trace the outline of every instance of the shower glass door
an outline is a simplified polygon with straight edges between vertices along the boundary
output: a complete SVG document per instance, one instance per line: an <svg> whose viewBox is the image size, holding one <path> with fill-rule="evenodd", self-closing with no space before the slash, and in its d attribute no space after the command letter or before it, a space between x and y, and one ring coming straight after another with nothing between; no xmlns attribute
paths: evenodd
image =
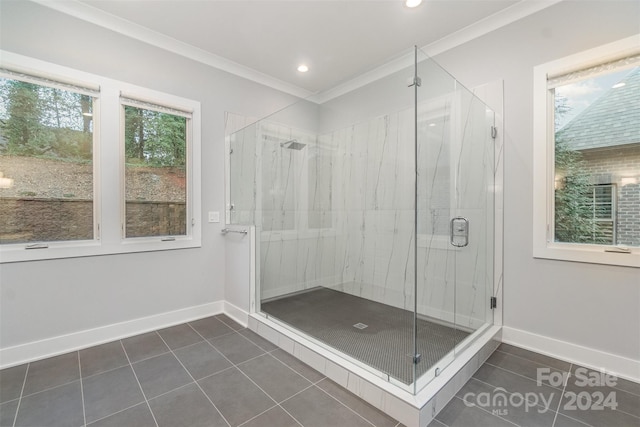
<svg viewBox="0 0 640 427"><path fill-rule="evenodd" d="M493 322L489 302L493 288L493 237L494 217L493 164L494 148L492 135L494 113L482 102L418 49L417 56L416 120L417 159L416 268L416 337L415 392L420 390L454 360L455 354L474 338L475 332Z"/></svg>

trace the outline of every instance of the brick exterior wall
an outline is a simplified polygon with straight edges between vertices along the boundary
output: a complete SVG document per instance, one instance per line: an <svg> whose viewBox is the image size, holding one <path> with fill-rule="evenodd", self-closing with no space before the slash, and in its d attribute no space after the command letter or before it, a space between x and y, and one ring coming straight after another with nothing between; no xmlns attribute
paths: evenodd
<svg viewBox="0 0 640 427"><path fill-rule="evenodd" d="M0 203L0 243L52 241L86 240L93 238L93 201L81 200L22 198L1 198ZM186 203L136 201L127 203L127 237L183 235L186 233Z"/></svg>
<svg viewBox="0 0 640 427"><path fill-rule="evenodd" d="M616 184L616 244L640 246L640 143L622 147L597 150L586 150L582 152L587 171L591 176L592 184Z"/></svg>

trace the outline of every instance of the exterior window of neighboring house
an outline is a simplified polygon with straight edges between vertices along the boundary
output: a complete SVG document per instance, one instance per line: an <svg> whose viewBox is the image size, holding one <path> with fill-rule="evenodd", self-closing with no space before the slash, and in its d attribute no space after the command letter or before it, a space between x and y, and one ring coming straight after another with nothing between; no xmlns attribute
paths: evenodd
<svg viewBox="0 0 640 427"><path fill-rule="evenodd" d="M616 240L615 201L615 185L595 185L590 188L589 201L589 206L591 209L591 219L593 223L591 234L588 239L596 243L603 244L612 245L616 244Z"/></svg>
<svg viewBox="0 0 640 427"><path fill-rule="evenodd" d="M534 199L535 207L534 230L534 256L545 258L636 266L640 266L640 56L637 39L628 43L617 43L537 67L535 71L535 98Z"/></svg>
<svg viewBox="0 0 640 427"><path fill-rule="evenodd" d="M200 206L200 162L194 160L200 158L200 102L194 101L8 52L0 51L0 263L197 247L201 245Z"/></svg>
<svg viewBox="0 0 640 427"><path fill-rule="evenodd" d="M78 86L13 72L9 70L1 70L0 78L0 244L25 243L31 248L40 248L47 242L93 240L97 235L94 202L94 112L97 106L99 91L95 88Z"/></svg>

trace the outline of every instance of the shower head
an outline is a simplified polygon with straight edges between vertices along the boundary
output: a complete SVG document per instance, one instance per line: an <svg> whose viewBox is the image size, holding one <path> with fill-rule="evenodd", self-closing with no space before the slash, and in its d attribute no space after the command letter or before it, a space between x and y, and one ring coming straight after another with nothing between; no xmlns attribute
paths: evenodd
<svg viewBox="0 0 640 427"><path fill-rule="evenodd" d="M281 143L280 146L287 149L300 150L306 146L306 144L298 142L298 141L294 139Z"/></svg>

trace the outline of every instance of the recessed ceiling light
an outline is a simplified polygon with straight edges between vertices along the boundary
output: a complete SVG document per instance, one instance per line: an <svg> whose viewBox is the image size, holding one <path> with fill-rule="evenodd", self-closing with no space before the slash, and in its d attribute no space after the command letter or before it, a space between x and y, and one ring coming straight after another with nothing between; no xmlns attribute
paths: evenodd
<svg viewBox="0 0 640 427"><path fill-rule="evenodd" d="M309 69L307 65L303 64L302 64L297 67L297 69L298 71L304 73L308 71Z"/></svg>
<svg viewBox="0 0 640 427"><path fill-rule="evenodd" d="M405 3L406 6L410 8L414 8L418 6L422 3L422 0L406 0Z"/></svg>
<svg viewBox="0 0 640 427"><path fill-rule="evenodd" d="M619 82L621 83L618 83L612 86L613 89L622 87L626 85L627 84L623 82Z"/></svg>

